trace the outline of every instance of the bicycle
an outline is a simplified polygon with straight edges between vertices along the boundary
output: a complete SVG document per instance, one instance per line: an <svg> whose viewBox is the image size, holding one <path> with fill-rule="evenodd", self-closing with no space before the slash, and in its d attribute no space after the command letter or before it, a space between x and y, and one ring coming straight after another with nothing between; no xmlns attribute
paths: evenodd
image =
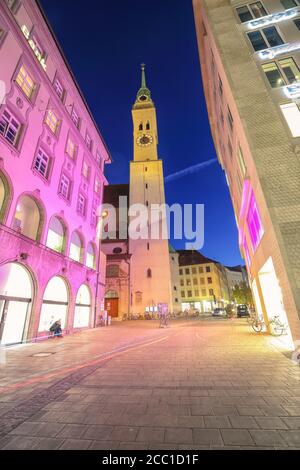
<svg viewBox="0 0 300 470"><path fill-rule="evenodd" d="M275 315L269 322L267 325L266 324L265 322L257 317L253 319L251 323L250 323L254 331L258 333L262 332L263 328L267 326L271 327L272 334L275 336L281 336L287 334L287 331L288 325L282 323L279 317L279 315Z"/></svg>

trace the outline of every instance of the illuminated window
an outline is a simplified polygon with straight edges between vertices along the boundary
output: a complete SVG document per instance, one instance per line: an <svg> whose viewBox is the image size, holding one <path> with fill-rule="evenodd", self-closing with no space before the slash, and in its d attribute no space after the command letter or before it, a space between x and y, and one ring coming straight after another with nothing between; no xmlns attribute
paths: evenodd
<svg viewBox="0 0 300 470"><path fill-rule="evenodd" d="M85 141L88 148L90 151L92 148L92 141L90 136L87 132L86 134L86 138Z"/></svg>
<svg viewBox="0 0 300 470"><path fill-rule="evenodd" d="M57 217L53 216L50 221L49 226L47 237L46 246L62 254L64 245L65 229L63 225L59 219Z"/></svg>
<svg viewBox="0 0 300 470"><path fill-rule="evenodd" d="M258 51L269 48L284 44L284 42L279 34L277 30L274 26L263 28L259 30L247 33L250 40L255 51Z"/></svg>
<svg viewBox="0 0 300 470"><path fill-rule="evenodd" d="M300 71L293 58L289 57L291 58L287 58L279 60L278 62L285 76L288 83L291 84L300 81Z"/></svg>
<svg viewBox="0 0 300 470"><path fill-rule="evenodd" d="M82 175L87 179L89 179L90 172L90 168L86 161L83 162L82 171Z"/></svg>
<svg viewBox="0 0 300 470"><path fill-rule="evenodd" d="M252 192L249 205L247 217L247 225L250 236L253 252L255 251L258 246L261 239L264 233L257 205L255 198L254 193Z"/></svg>
<svg viewBox="0 0 300 470"><path fill-rule="evenodd" d="M288 103L286 104L280 105L281 110L289 127L293 137L300 137L300 112L298 106L294 103Z"/></svg>
<svg viewBox="0 0 300 470"><path fill-rule="evenodd" d="M76 157L77 151L77 147L74 143L70 137L69 137L67 141L66 148L66 153L74 160Z"/></svg>
<svg viewBox="0 0 300 470"><path fill-rule="evenodd" d="M272 62L267 64L262 65L263 70L272 88L276 88L285 85L285 83L280 71L276 63Z"/></svg>
<svg viewBox="0 0 300 470"><path fill-rule="evenodd" d="M59 188L59 194L61 194L65 199L69 200L70 198L71 181L70 180L66 175L62 174L60 183Z"/></svg>
<svg viewBox="0 0 300 470"><path fill-rule="evenodd" d="M35 89L35 84L32 78L24 66L22 65L19 70L18 74L16 78L16 82L28 98L31 99Z"/></svg>
<svg viewBox="0 0 300 470"><path fill-rule="evenodd" d="M241 22L246 22L256 18L259 18L267 15L268 14L260 1L258 1L245 6L240 7L236 9L236 10Z"/></svg>
<svg viewBox="0 0 300 470"><path fill-rule="evenodd" d="M92 243L89 243L87 249L86 262L86 266L92 269L95 269L95 252L94 247Z"/></svg>
<svg viewBox="0 0 300 470"><path fill-rule="evenodd" d="M42 176L46 179L48 179L50 170L50 157L40 148L39 147L36 157L34 161L34 169Z"/></svg>
<svg viewBox="0 0 300 470"><path fill-rule="evenodd" d="M286 9L293 8L299 5L298 4L295 0L281 0L281 2L282 6Z"/></svg>
<svg viewBox="0 0 300 470"><path fill-rule="evenodd" d="M46 115L45 122L52 132L52 133L56 135L58 131L60 122L58 118L58 117L53 110L48 110Z"/></svg>
<svg viewBox="0 0 300 470"><path fill-rule="evenodd" d="M56 93L60 99L61 100L63 101L65 93L65 91L61 83L58 78L55 78L55 80L53 86Z"/></svg>
<svg viewBox="0 0 300 470"><path fill-rule="evenodd" d="M18 143L18 139L20 135L21 126L20 122L7 110L4 110L4 111L0 119L0 134L10 143L14 146L16 147Z"/></svg>
<svg viewBox="0 0 300 470"><path fill-rule="evenodd" d="M76 127L79 128L80 122L80 120L78 114L74 108L74 106L71 113L71 118Z"/></svg>
<svg viewBox="0 0 300 470"><path fill-rule="evenodd" d="M77 232L73 232L71 238L70 246L69 257L75 261L80 262L82 258L83 250L83 244L81 238Z"/></svg>
<svg viewBox="0 0 300 470"><path fill-rule="evenodd" d="M186 280L186 285L189 286L191 286L191 280L189 279Z"/></svg>

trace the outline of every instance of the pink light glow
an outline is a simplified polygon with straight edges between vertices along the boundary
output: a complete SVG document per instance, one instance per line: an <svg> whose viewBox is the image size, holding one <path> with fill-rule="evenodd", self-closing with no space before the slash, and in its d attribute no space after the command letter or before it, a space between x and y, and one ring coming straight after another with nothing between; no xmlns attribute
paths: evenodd
<svg viewBox="0 0 300 470"><path fill-rule="evenodd" d="M248 196L251 188L249 179L245 179L244 181L242 197L242 201L241 206L240 213L239 217L241 221L245 213L248 200Z"/></svg>
<svg viewBox="0 0 300 470"><path fill-rule="evenodd" d="M262 226L261 220L258 209L255 197L252 190L248 211L247 218L247 224L251 240L252 248L254 253L258 246L264 232Z"/></svg>

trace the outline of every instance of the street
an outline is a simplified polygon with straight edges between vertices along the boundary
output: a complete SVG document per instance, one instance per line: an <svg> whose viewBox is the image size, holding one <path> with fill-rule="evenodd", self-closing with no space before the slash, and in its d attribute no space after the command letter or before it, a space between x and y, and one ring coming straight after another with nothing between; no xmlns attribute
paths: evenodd
<svg viewBox="0 0 300 470"><path fill-rule="evenodd" d="M109 327L86 331L70 336L48 340L38 344L23 345L9 349L2 356L0 372L0 449L213 449L273 449L300 448L300 366L291 361L291 353L284 350L277 338L253 333L245 319L228 320L207 318L191 320L173 320L168 328L158 329L158 321L131 321L116 323Z"/></svg>

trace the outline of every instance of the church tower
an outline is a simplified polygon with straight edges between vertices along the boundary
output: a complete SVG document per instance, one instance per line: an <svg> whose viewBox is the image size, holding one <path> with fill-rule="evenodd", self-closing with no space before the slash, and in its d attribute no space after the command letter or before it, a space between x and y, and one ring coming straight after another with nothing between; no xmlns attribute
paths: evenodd
<svg viewBox="0 0 300 470"><path fill-rule="evenodd" d="M165 203L164 181L162 160L159 159L157 151L158 141L157 123L155 106L151 98L151 93L146 84L145 71L146 66L142 65L142 82L132 109L133 125L133 137L134 157L130 164L130 207L134 204L143 204L150 215L151 205L156 204L161 205ZM131 255L131 313L144 313L147 309L155 307L160 303L168 304L168 308L172 312L171 278L169 256L169 245L167 239L162 239L161 234L158 239L151 239L151 222L149 218L147 239L129 239L129 251ZM160 230L165 220L165 212L162 210L159 221ZM131 217L129 221L135 218Z"/></svg>

